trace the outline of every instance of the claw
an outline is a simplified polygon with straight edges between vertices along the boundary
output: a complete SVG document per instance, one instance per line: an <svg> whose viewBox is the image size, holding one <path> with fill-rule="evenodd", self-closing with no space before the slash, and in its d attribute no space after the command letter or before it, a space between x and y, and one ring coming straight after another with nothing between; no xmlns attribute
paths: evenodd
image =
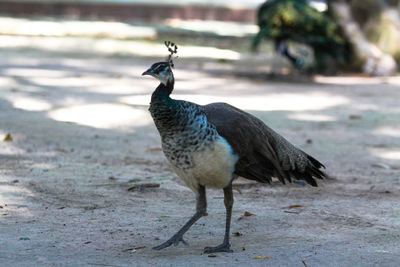
<svg viewBox="0 0 400 267"><path fill-rule="evenodd" d="M173 236L173 237L158 246L153 247L152 249L156 250L160 250L170 246L171 246L173 243L175 247L176 246L181 242L185 245L187 246L188 244L189 243L185 241L182 236Z"/></svg>
<svg viewBox="0 0 400 267"><path fill-rule="evenodd" d="M158 246L153 247L152 249L156 250L160 250L170 246L172 243L165 242L163 243Z"/></svg>
<svg viewBox="0 0 400 267"><path fill-rule="evenodd" d="M231 253L234 251L230 249L230 244L228 243L226 244L222 244L218 246L214 247L205 247L203 252L207 254L211 253L222 252L226 252Z"/></svg>

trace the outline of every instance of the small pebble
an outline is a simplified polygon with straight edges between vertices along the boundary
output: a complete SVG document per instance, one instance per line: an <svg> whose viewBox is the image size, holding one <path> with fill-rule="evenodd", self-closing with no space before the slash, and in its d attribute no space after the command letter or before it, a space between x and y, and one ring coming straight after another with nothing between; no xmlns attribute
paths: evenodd
<svg viewBox="0 0 400 267"><path fill-rule="evenodd" d="M349 115L349 119L352 120L358 120L362 119L362 116L361 115L353 114L351 115Z"/></svg>

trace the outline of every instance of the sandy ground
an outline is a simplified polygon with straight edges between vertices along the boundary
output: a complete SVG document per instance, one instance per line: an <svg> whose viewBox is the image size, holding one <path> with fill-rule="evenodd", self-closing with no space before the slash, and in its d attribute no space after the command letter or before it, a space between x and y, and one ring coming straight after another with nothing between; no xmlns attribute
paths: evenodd
<svg viewBox="0 0 400 267"><path fill-rule="evenodd" d="M157 251L151 249L171 236L193 214L195 202L193 193L183 185L169 167L160 149L160 139L147 111L150 95L157 82L139 75L155 60L150 58L76 57L56 53L2 49L0 67L0 266L142 266L151 265L174 266L226 265L253 266L400 266L400 79L331 78L320 77L314 82L288 82L234 77L229 64L177 64L175 96L199 102L225 101L253 113L292 142L324 163L331 179L319 182L319 188L296 185L236 184L232 229L232 245L234 253L211 256L201 254L204 247L219 244L223 238L225 210L221 190L208 190L208 215L195 224L185 236L190 246L181 245ZM156 183L161 187L127 190L132 186L144 183ZM12 135L13 141L2 142L7 133ZM254 215L238 220L246 210ZM254 256L267 256L260 260Z"/></svg>

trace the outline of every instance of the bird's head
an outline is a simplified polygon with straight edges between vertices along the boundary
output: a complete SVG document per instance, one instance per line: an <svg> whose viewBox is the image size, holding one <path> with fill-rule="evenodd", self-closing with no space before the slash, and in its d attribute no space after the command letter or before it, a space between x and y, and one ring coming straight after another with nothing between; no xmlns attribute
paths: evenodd
<svg viewBox="0 0 400 267"><path fill-rule="evenodd" d="M149 69L145 71L142 75L149 75L154 77L160 81L160 82L166 86L168 85L168 84L173 86L174 82L174 78L173 74L172 69L174 66L173 59L173 55L177 53L177 49L178 49L177 45L172 42L166 40L165 44L168 49L170 53L167 58L166 60L167 61L154 63Z"/></svg>
<svg viewBox="0 0 400 267"><path fill-rule="evenodd" d="M152 76L157 79L166 86L168 83L172 83L174 82L174 78L170 63L168 62L157 62L152 65L149 69L145 71L142 75L148 75Z"/></svg>

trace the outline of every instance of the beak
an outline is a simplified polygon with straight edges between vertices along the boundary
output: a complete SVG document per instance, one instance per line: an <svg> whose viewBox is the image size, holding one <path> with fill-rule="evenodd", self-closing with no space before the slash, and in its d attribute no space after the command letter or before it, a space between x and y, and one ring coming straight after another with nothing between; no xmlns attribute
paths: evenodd
<svg viewBox="0 0 400 267"><path fill-rule="evenodd" d="M154 73L155 72L151 69L150 69L146 70L146 71L142 73L142 77L144 75L153 75Z"/></svg>

